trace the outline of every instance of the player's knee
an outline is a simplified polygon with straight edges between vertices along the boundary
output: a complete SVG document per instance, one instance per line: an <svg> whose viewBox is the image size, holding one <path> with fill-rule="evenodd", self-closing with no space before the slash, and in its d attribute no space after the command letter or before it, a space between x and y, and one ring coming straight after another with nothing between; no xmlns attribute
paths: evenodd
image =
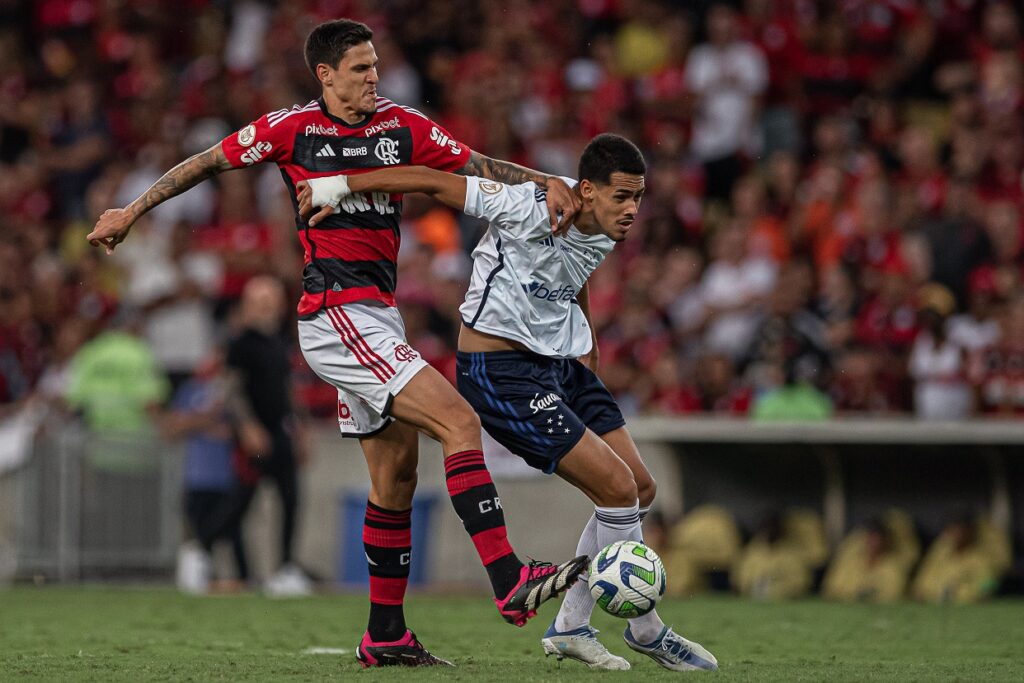
<svg viewBox="0 0 1024 683"><path fill-rule="evenodd" d="M637 485L631 472L625 466L622 472L608 479L601 493L601 500L599 504L605 507L630 507L637 503L638 495Z"/></svg>
<svg viewBox="0 0 1024 683"><path fill-rule="evenodd" d="M657 488L657 483L649 473L636 477L637 487L637 491L640 507L647 507L651 505L655 499Z"/></svg>
<svg viewBox="0 0 1024 683"><path fill-rule="evenodd" d="M481 423L479 417L468 404L464 403L449 413L449 417L447 423L448 430L452 438L460 441L466 439L479 439L481 431Z"/></svg>

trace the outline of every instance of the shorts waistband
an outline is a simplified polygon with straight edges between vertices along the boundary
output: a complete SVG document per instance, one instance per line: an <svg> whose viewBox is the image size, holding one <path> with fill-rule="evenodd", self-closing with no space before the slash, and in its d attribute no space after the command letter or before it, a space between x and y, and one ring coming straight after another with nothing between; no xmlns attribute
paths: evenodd
<svg viewBox="0 0 1024 683"><path fill-rule="evenodd" d="M476 358L481 358L485 360L504 361L557 362L565 359L544 356L530 351L510 350L500 350L502 351L470 352L457 351L456 356L457 360L469 362Z"/></svg>

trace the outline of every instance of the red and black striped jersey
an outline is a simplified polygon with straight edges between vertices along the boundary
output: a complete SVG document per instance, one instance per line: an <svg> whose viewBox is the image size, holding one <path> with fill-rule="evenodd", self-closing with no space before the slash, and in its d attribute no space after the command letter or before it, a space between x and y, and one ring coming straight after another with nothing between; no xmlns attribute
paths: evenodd
<svg viewBox="0 0 1024 683"><path fill-rule="evenodd" d="M295 186L298 181L317 177L364 172L379 168L407 165L420 165L451 172L462 168L469 160L470 148L453 139L450 133L418 111L377 97L377 111L359 124L351 125L329 113L321 97L304 106L272 112L224 139L221 144L227 159L236 169L270 161L277 164L287 185L295 210L296 227L305 251L302 297L297 308L301 318L315 315L321 308L368 299L395 306L396 263L400 240L401 194L355 193L343 201L338 212L311 228L299 214Z"/></svg>

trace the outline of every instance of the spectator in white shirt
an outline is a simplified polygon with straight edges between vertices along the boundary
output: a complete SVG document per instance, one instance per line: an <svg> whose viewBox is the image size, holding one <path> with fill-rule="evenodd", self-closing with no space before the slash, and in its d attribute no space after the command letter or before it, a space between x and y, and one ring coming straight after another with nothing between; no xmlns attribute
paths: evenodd
<svg viewBox="0 0 1024 683"><path fill-rule="evenodd" d="M695 98L695 118L693 128L692 149L705 165L708 197L727 200L733 183L742 171L743 157L755 155L759 146L756 133L759 129L756 121L758 98L768 85L767 61L755 44L739 39L736 11L726 4L714 4L707 14L708 42L695 47L688 58L685 77L686 85Z"/></svg>

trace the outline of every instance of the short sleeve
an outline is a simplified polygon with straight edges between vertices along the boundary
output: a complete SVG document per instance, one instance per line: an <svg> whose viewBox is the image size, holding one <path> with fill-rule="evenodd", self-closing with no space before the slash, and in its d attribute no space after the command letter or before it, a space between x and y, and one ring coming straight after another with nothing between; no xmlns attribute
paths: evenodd
<svg viewBox="0 0 1024 683"><path fill-rule="evenodd" d="M287 121L271 123L272 117L279 113L265 115L222 140L221 146L226 158L234 168L242 168L269 161L277 161L284 158L292 140L288 139L290 129Z"/></svg>
<svg viewBox="0 0 1024 683"><path fill-rule="evenodd" d="M501 231L518 238L527 237L540 222L547 228L547 223L543 219L547 217L546 208L540 221L534 215L537 206L543 204L536 191L536 185L532 182L519 185L510 185L469 175L466 179L466 202L464 210L467 215L484 219L497 226Z"/></svg>
<svg viewBox="0 0 1024 683"><path fill-rule="evenodd" d="M437 123L417 113L409 113L409 124L413 134L413 152L412 165L422 165L439 171L454 172L462 168L469 162L471 151L468 146L454 139L452 135Z"/></svg>

